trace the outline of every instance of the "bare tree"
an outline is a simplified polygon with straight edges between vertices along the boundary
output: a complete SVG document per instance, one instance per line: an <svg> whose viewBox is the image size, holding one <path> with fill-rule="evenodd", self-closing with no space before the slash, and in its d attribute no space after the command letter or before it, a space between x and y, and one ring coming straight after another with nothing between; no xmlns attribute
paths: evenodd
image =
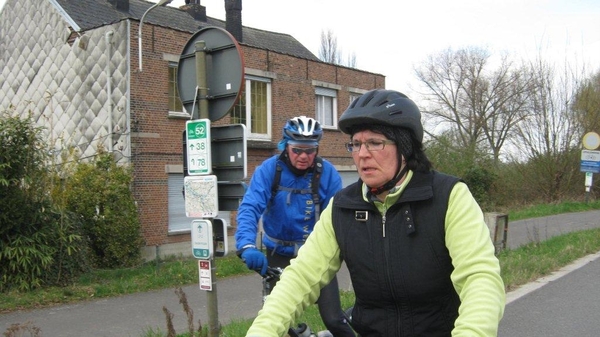
<svg viewBox="0 0 600 337"><path fill-rule="evenodd" d="M340 56L338 50L337 42L337 38L331 30L327 30L327 32L321 30L321 43L319 51L319 57L322 61L334 64L340 64Z"/></svg>
<svg viewBox="0 0 600 337"><path fill-rule="evenodd" d="M418 79L424 84L426 91L423 95L427 104L422 111L443 123L454 131L458 146L473 151L479 150L489 151L497 163L499 161L501 150L516 124L524 118L528 92L528 81L522 76L520 69L516 68L506 55L501 56L496 67L492 65L491 56L487 50L478 48L468 48L455 51L449 49L429 57L422 67L415 69Z"/></svg>
<svg viewBox="0 0 600 337"><path fill-rule="evenodd" d="M572 181L578 173L577 160L579 153L578 145L581 139L581 124L573 107L582 77L579 72L566 64L563 70L557 72L556 66L540 57L530 63L528 74L533 84L531 88L529 114L528 118L520 122L517 129L517 136L514 140L516 144L533 170L528 183L536 188L540 196L549 201L559 200L564 193L568 193Z"/></svg>
<svg viewBox="0 0 600 337"><path fill-rule="evenodd" d="M577 116L577 118L581 126L583 134L593 131L599 133L600 133L600 70L596 74L589 79L583 82L576 95L573 108Z"/></svg>
<svg viewBox="0 0 600 337"><path fill-rule="evenodd" d="M343 63L343 55L342 50L338 48L337 39L335 35L331 30L327 30L327 32L321 30L321 43L319 51L319 59L325 62L349 67L354 68L356 67L356 57L355 52L349 55L346 63Z"/></svg>
<svg viewBox="0 0 600 337"><path fill-rule="evenodd" d="M357 68L357 64L356 55L354 52L348 56L346 66L350 67L351 68Z"/></svg>

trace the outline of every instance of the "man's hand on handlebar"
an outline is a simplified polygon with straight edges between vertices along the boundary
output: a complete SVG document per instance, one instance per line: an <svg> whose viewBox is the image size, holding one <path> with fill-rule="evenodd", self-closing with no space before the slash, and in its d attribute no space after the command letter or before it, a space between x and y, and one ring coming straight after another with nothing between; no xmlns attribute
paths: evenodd
<svg viewBox="0 0 600 337"><path fill-rule="evenodd" d="M244 250L240 256L250 270L254 270L258 272L262 276L266 275L268 264L266 256L262 252L255 248L249 248Z"/></svg>

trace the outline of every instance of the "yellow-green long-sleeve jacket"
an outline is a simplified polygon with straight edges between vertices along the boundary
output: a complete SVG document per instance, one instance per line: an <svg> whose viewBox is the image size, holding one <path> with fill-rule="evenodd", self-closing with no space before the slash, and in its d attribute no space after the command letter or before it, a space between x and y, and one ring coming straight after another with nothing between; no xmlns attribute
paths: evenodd
<svg viewBox="0 0 600 337"><path fill-rule="evenodd" d="M282 336L305 307L316 300L320 287L327 283L339 269L343 259L348 266L356 296L356 302L353 313L353 326L361 336L495 336L504 309L505 295L498 262L482 212L465 184L452 177L438 173L409 173L404 182L387 196L384 202L370 201L365 188L360 182L349 186L336 195L322 215L313 232L283 275L249 330L246 336Z"/></svg>

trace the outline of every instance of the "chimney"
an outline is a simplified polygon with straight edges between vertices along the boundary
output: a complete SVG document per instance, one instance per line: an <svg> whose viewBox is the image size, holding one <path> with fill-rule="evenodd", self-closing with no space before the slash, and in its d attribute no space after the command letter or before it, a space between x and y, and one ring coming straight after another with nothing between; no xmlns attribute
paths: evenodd
<svg viewBox="0 0 600 337"><path fill-rule="evenodd" d="M226 30L239 42L243 42L242 25L242 19L241 15L242 7L242 0L225 0L226 20Z"/></svg>
<svg viewBox="0 0 600 337"><path fill-rule="evenodd" d="M184 10L197 21L207 22L206 10L205 6L200 5L200 0L185 0L185 5L181 6L180 9Z"/></svg>
<svg viewBox="0 0 600 337"><path fill-rule="evenodd" d="M129 0L108 0L108 2L112 4L114 8L120 11L127 12L129 11Z"/></svg>

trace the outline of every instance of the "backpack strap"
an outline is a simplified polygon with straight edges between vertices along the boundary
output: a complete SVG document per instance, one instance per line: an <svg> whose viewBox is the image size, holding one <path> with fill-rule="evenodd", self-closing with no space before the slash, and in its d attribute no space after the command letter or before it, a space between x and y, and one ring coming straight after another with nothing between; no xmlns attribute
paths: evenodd
<svg viewBox="0 0 600 337"><path fill-rule="evenodd" d="M274 179L271 188L271 197L268 206L269 208L272 204L276 194L279 189L279 186L281 178L282 171L283 169L280 164L278 160L276 163L276 170Z"/></svg>
<svg viewBox="0 0 600 337"><path fill-rule="evenodd" d="M282 187L280 185L281 176L283 168L279 162L280 161L276 162L276 167L275 176L271 188L271 197L268 206L272 205L274 199L276 194L279 190L283 190L288 191L292 193L298 193L302 194L307 193L311 193L314 205L315 205L315 217L318 222L320 215L320 198L319 194L320 180L322 174L323 168L323 159L318 156L315 159L315 167L313 171L313 175L311 185L311 190L299 190Z"/></svg>
<svg viewBox="0 0 600 337"><path fill-rule="evenodd" d="M322 174L323 168L323 161L321 157L317 156L315 159L315 168L313 173L313 177L311 185L312 185L312 194L313 200L315 207L315 218L317 222L320 217L320 199L319 195L320 179Z"/></svg>

